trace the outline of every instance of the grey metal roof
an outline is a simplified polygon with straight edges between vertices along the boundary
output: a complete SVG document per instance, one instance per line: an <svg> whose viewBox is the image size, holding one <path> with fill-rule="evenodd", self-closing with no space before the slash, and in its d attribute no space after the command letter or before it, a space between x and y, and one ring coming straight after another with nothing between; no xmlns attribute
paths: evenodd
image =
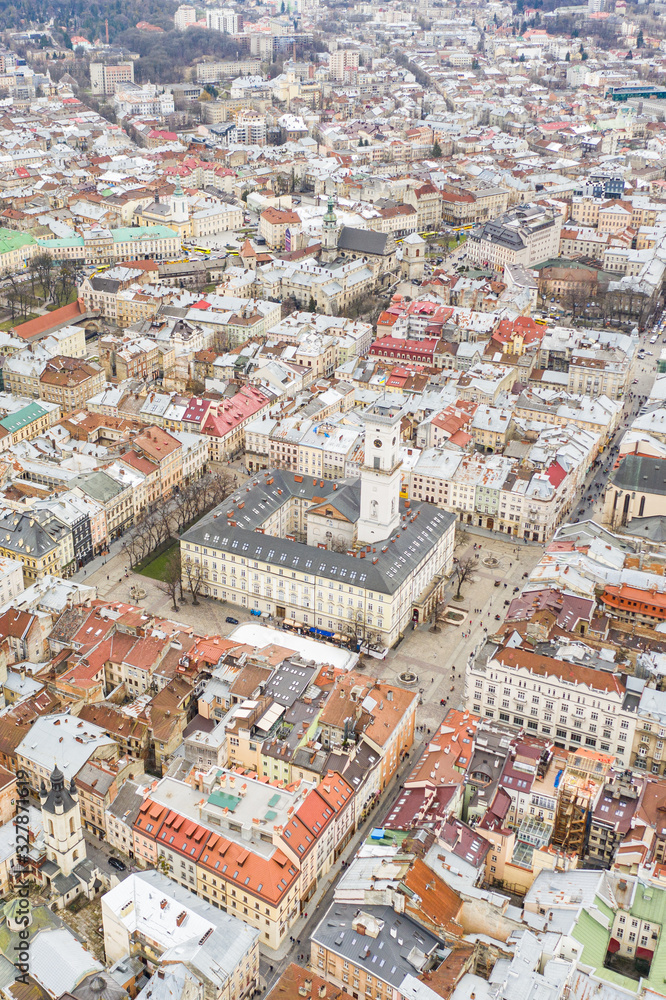
<svg viewBox="0 0 666 1000"><path fill-rule="evenodd" d="M610 480L616 488L621 489L660 495L666 495L666 461L646 456L628 455L622 461L618 469L611 475Z"/></svg>
<svg viewBox="0 0 666 1000"><path fill-rule="evenodd" d="M388 234L349 227L342 227L338 240L338 250L349 250L364 254L386 254L387 250Z"/></svg>
<svg viewBox="0 0 666 1000"><path fill-rule="evenodd" d="M327 508L330 507L339 513L349 521L354 522L358 519L360 510L360 482L357 481L352 484L344 486L336 492L333 496L329 495L324 502Z"/></svg>
<svg viewBox="0 0 666 1000"><path fill-rule="evenodd" d="M289 660L278 666L267 683L265 689L265 693L274 698L281 706L290 707L301 697L317 672L315 668L298 665Z"/></svg>
<svg viewBox="0 0 666 1000"><path fill-rule="evenodd" d="M44 512L24 514L10 509L0 515L0 540L5 548L21 554L26 554L34 558L39 558L56 548L60 539L69 531L54 515Z"/></svg>
<svg viewBox="0 0 666 1000"><path fill-rule="evenodd" d="M624 530L629 534L643 538L648 538L652 541L657 542L666 542L666 515L655 515L650 517L632 518Z"/></svg>
<svg viewBox="0 0 666 1000"><path fill-rule="evenodd" d="M78 486L84 493L103 504L108 502L127 488L118 483L104 471L97 471L90 473L83 473L68 483L70 490Z"/></svg>
<svg viewBox="0 0 666 1000"><path fill-rule="evenodd" d="M17 748L17 752L39 767L51 769L56 762L67 780L71 779L101 746L114 746L114 740L107 736L103 729L91 723L80 720L76 717L64 713L38 717Z"/></svg>
<svg viewBox="0 0 666 1000"><path fill-rule="evenodd" d="M479 235L485 239L497 244L505 246L514 249L522 249L525 245L524 241L517 229L507 227L495 221L492 221L485 224Z"/></svg>
<svg viewBox="0 0 666 1000"><path fill-rule="evenodd" d="M73 799L71 793L71 789L66 788L64 776L56 764L50 776L50 788L41 804L42 811L53 814L60 811L67 811L73 806Z"/></svg>
<svg viewBox="0 0 666 1000"><path fill-rule="evenodd" d="M111 803L107 807L107 811L130 827L132 826L137 816L141 805L143 801L143 795L140 793L138 784L131 780L127 780Z"/></svg>
<svg viewBox="0 0 666 1000"><path fill-rule="evenodd" d="M71 995L80 1000L127 1000L127 991L111 976L103 969L86 977L71 991Z"/></svg>
<svg viewBox="0 0 666 1000"><path fill-rule="evenodd" d="M128 914L128 904L134 903L133 910L129 911L138 936L160 937L159 944L164 965L182 962L206 983L206 994L221 991L242 962L246 960L259 936L259 932L236 917L214 907L155 870L149 870L131 874L104 897L117 919L128 920L119 913ZM159 927L154 918L156 900L168 899L169 905ZM176 939L174 926L177 912L185 910L188 918Z"/></svg>
<svg viewBox="0 0 666 1000"><path fill-rule="evenodd" d="M429 504L412 502L408 509L402 503L400 527L390 538L360 550L354 555L319 549L294 541L256 532L272 513L294 498L313 500L318 497L338 496L337 484L280 470L270 470L244 490L239 490L181 536L185 541L244 558L274 565L287 571L292 570L381 593L392 594L427 557L435 544L455 524L455 515Z"/></svg>
<svg viewBox="0 0 666 1000"><path fill-rule="evenodd" d="M121 281L105 277L98 277L96 276L91 279L91 287L96 291L114 294L118 292L122 286L122 282Z"/></svg>
<svg viewBox="0 0 666 1000"><path fill-rule="evenodd" d="M405 976L421 971L425 956L431 955L441 944L438 938L403 914L398 914L389 906L362 906L362 912L377 921L380 927L376 937L352 929L352 923L359 912L358 904L332 903L311 937L312 942L322 945L373 976L399 989Z"/></svg>

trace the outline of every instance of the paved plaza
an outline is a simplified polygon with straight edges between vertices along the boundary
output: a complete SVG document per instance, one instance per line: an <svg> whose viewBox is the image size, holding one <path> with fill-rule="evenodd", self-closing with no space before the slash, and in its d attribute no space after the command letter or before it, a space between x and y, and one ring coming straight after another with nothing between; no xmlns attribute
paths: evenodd
<svg viewBox="0 0 666 1000"><path fill-rule="evenodd" d="M463 584L461 602L451 600L457 589L454 578L448 582L446 590L450 606L466 611L465 625L440 624L440 632L433 633L429 622L408 629L403 640L380 661L365 656L363 669L370 674L399 683L399 674L408 671L418 676L413 689L423 689L422 705L419 711L419 724L432 729L438 724L447 708L460 706L462 702L465 666L469 656L496 624L495 614L502 615L515 587L522 586L523 575L532 571L542 552L542 546L520 544L472 531L464 530L456 549L456 557L479 555L479 564L474 579ZM149 612L180 621L203 634L228 634L235 626L226 622L227 615L241 622L254 620L249 612L231 604L201 597L197 606L193 605L190 598L174 613L170 598L161 590L158 582L128 570L126 557L121 551L84 579L97 586L99 598L133 603L131 588L138 585L146 593L137 602Z"/></svg>

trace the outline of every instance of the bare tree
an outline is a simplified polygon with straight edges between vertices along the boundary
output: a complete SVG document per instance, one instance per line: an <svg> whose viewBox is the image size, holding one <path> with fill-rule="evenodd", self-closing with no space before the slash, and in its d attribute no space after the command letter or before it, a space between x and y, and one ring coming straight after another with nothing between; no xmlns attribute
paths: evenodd
<svg viewBox="0 0 666 1000"><path fill-rule="evenodd" d="M31 288L31 292L34 298L35 294L35 281L38 275L38 271L37 260L34 256L28 261L27 268L30 278Z"/></svg>
<svg viewBox="0 0 666 1000"><path fill-rule="evenodd" d="M30 299L27 283L19 281L14 273L10 272L5 273L11 287L6 296L11 312L13 321L17 307L20 316L25 317L27 313Z"/></svg>
<svg viewBox="0 0 666 1000"><path fill-rule="evenodd" d="M135 566L166 543L187 525L222 502L235 488L235 477L231 470L224 469L219 472L209 471L199 479L182 486L178 494L168 499L158 498L150 511L146 508L139 514L135 523L125 539L124 550L128 556L131 566Z"/></svg>
<svg viewBox="0 0 666 1000"><path fill-rule="evenodd" d="M71 293L76 286L76 272L72 264L68 262L63 262L60 267L59 273L55 284L57 288L56 292L56 296L58 303L66 304Z"/></svg>
<svg viewBox="0 0 666 1000"><path fill-rule="evenodd" d="M454 569L454 575L457 581L457 592L454 600L460 600L462 596L461 589L465 582L473 582L475 578L478 565L478 557L470 555L461 557L456 563Z"/></svg>
<svg viewBox="0 0 666 1000"><path fill-rule="evenodd" d="M438 624L440 613L444 611L447 605L447 601L445 597L442 597L434 603L431 615L431 623L429 631L433 633L438 633L442 630Z"/></svg>
<svg viewBox="0 0 666 1000"><path fill-rule="evenodd" d="M233 492L236 487L236 478L233 472L227 469L223 469L218 471L209 473L205 478L206 496L206 505L201 507L202 511L210 509L223 501Z"/></svg>
<svg viewBox="0 0 666 1000"><path fill-rule="evenodd" d="M140 548L138 535L133 527L130 532L126 535L123 546L123 549L128 558L130 568L133 568L140 559L138 554Z"/></svg>
<svg viewBox="0 0 666 1000"><path fill-rule="evenodd" d="M199 505L200 501L199 492L197 488L198 483L190 483L180 489L178 496L178 501L175 506L173 513L174 518L179 531L186 525L196 517L200 510Z"/></svg>
<svg viewBox="0 0 666 1000"><path fill-rule="evenodd" d="M170 555L166 562L162 581L158 585L159 589L171 598L173 610L176 612L180 610L177 600L178 589L182 587L181 578L181 562L179 549L177 547Z"/></svg>
<svg viewBox="0 0 666 1000"><path fill-rule="evenodd" d="M298 310L299 306L296 300L293 296L288 296L282 300L281 309L281 315L283 319L292 313Z"/></svg>
<svg viewBox="0 0 666 1000"><path fill-rule="evenodd" d="M6 297L7 304L10 310L12 322L15 321L19 297L17 292L12 288L7 292Z"/></svg>
<svg viewBox="0 0 666 1000"><path fill-rule="evenodd" d="M184 576L187 582L187 586L192 596L192 603L195 607L199 604L198 597L203 582L203 572L200 563L194 561L188 556L183 566L183 570Z"/></svg>
<svg viewBox="0 0 666 1000"><path fill-rule="evenodd" d="M175 511L178 507L178 497L174 503L174 499L166 499L162 497L157 502L152 513L152 520L154 521L157 539L155 548L171 537L172 531L172 525Z"/></svg>
<svg viewBox="0 0 666 1000"><path fill-rule="evenodd" d="M34 256L34 263L42 288L45 301L50 297L52 289L53 257L47 252L43 252Z"/></svg>
<svg viewBox="0 0 666 1000"><path fill-rule="evenodd" d="M571 285L562 298L562 304L572 313L572 320L575 320L578 315L583 313L590 297L593 293L586 287L579 283Z"/></svg>
<svg viewBox="0 0 666 1000"><path fill-rule="evenodd" d="M468 531L462 526L461 522L456 523L456 545L466 546L470 540L470 536Z"/></svg>

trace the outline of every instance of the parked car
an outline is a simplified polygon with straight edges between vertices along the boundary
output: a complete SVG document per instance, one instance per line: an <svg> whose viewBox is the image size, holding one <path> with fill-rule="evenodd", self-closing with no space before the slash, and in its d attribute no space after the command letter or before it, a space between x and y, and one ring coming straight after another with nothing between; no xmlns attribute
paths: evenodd
<svg viewBox="0 0 666 1000"><path fill-rule="evenodd" d="M111 867L119 871L126 871L127 867L123 861L115 857L109 857L108 862Z"/></svg>
<svg viewBox="0 0 666 1000"><path fill-rule="evenodd" d="M226 622L227 623L236 625L239 624L239 620L231 616L227 616L225 620Z"/></svg>

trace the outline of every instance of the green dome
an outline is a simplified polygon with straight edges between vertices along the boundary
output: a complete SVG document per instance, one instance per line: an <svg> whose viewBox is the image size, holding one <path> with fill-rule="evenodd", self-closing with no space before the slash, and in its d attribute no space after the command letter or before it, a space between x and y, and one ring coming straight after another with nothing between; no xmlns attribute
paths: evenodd
<svg viewBox="0 0 666 1000"><path fill-rule="evenodd" d="M328 208L323 220L324 222L331 223L335 224L337 220L334 211L334 200L331 195L328 200Z"/></svg>
<svg viewBox="0 0 666 1000"><path fill-rule="evenodd" d="M26 911L25 900L16 897L4 905L2 912L7 924L9 930L14 931L18 928L29 927L32 923L32 914L30 905ZM25 922L26 916L28 919L27 925Z"/></svg>

